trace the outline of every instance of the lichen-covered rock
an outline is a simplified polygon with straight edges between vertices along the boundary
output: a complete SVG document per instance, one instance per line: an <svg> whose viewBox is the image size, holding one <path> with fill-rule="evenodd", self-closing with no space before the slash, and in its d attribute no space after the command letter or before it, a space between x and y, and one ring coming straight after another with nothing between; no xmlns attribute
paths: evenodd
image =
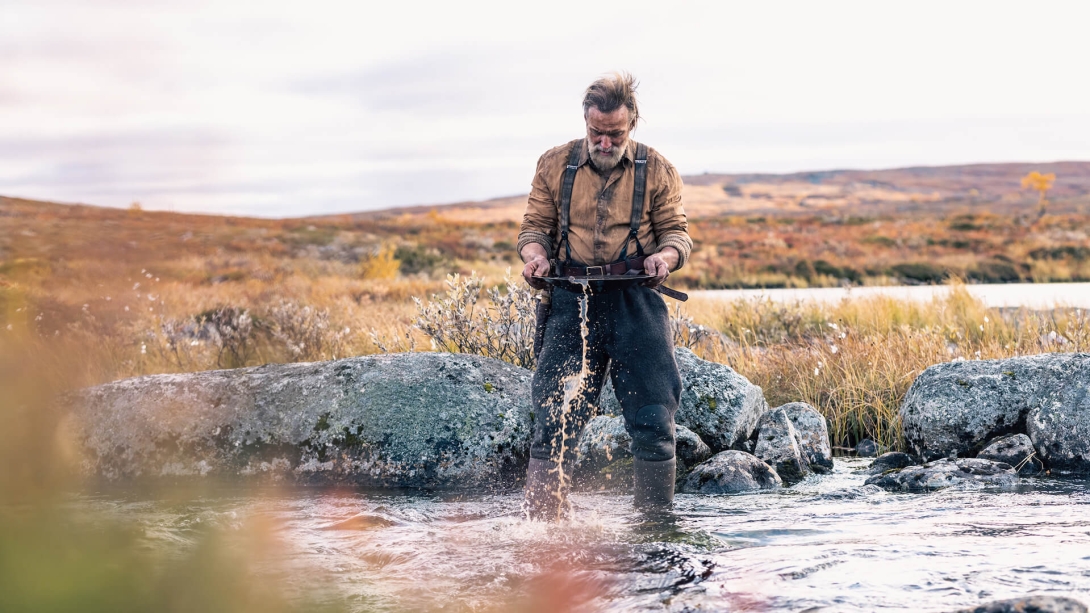
<svg viewBox="0 0 1090 613"><path fill-rule="evenodd" d="M587 423L576 444L576 459L572 468L574 481L579 487L597 489L617 487L622 488L631 488L633 457L630 449L631 437L626 430L623 417L602 415L593 418Z"/></svg>
<svg viewBox="0 0 1090 613"><path fill-rule="evenodd" d="M1090 381L1090 354L1042 354L1000 360L951 362L932 366L919 375L910 388L900 409L904 435L913 452L926 461L942 457L974 455L988 441L1003 434L1025 432L1029 415L1033 411L1037 436L1029 434L1046 463L1051 465L1051 455L1060 463L1081 471L1088 464L1079 448L1085 449L1090 442L1082 433L1073 435L1071 429L1084 422L1090 424L1085 394Z"/></svg>
<svg viewBox="0 0 1090 613"><path fill-rule="evenodd" d="M1021 476L1032 476L1043 472L1044 468L1042 463L1037 454L1029 437L1024 434L1014 434L1001 437L992 441L978 454L977 458L1006 463L1016 468Z"/></svg>
<svg viewBox="0 0 1090 613"><path fill-rule="evenodd" d="M83 390L71 397L70 431L84 444L86 471L109 479L166 476L263 476L303 483L326 483L397 487L471 487L515 484L524 474L530 439L530 372L496 360L465 354L413 353L358 357L327 362L271 365L242 369L138 377Z"/></svg>
<svg viewBox="0 0 1090 613"><path fill-rule="evenodd" d="M728 450L717 454L707 461L695 467L689 475L681 489L682 493L725 494L764 490L779 489L782 485L781 479L770 466L753 455L738 450Z"/></svg>
<svg viewBox="0 0 1090 613"><path fill-rule="evenodd" d="M1065 375L1061 381L1055 383L1047 398L1032 408L1027 415L1026 432L1044 463L1053 473L1071 473L1090 474L1090 354L1075 354L1067 364Z"/></svg>
<svg viewBox="0 0 1090 613"><path fill-rule="evenodd" d="M974 486L1007 489L1012 488L1019 483L1018 475L1010 465L987 460L963 459L944 459L918 466L912 466L898 470L893 470L868 478L865 483L869 485L876 485L890 491L923 492L955 486Z"/></svg>
<svg viewBox="0 0 1090 613"><path fill-rule="evenodd" d="M683 426L676 426L676 446L677 474L679 481L684 479L694 467L709 459L714 454L709 446L694 432Z"/></svg>
<svg viewBox="0 0 1090 613"><path fill-rule="evenodd" d="M573 469L573 479L579 487L595 489L632 488L633 456L630 449L631 439L621 416L598 416L589 421L581 434L576 446L576 460ZM676 426L676 455L678 480L683 479L693 467L711 457L711 451L696 434L683 426Z"/></svg>
<svg viewBox="0 0 1090 613"><path fill-rule="evenodd" d="M954 613L1088 613L1087 607L1080 602L1070 598L1040 595L990 602L975 607L958 610Z"/></svg>
<svg viewBox="0 0 1090 613"><path fill-rule="evenodd" d="M890 470L901 469L918 464L914 457L902 452L888 452L878 457L867 467L857 471L864 474L880 474Z"/></svg>
<svg viewBox="0 0 1090 613"><path fill-rule="evenodd" d="M793 426L800 451L812 470L819 473L831 471L833 467L831 444L826 419L819 411L807 403L803 402L791 402L772 410L783 410ZM763 416L758 422L757 429L761 427Z"/></svg>
<svg viewBox="0 0 1090 613"><path fill-rule="evenodd" d="M680 405L675 417L676 423L692 430L715 452L740 446L751 437L759 416L769 409L761 388L753 384L726 365L700 359L688 349L679 347L675 351L675 357L682 378L683 388ZM621 408L615 397L611 382L606 382L600 400L601 414L621 414Z"/></svg>
<svg viewBox="0 0 1090 613"><path fill-rule="evenodd" d="M808 463L798 447L798 436L784 409L774 409L761 416L758 428L754 455L772 467L785 483L789 485L799 482L810 472Z"/></svg>

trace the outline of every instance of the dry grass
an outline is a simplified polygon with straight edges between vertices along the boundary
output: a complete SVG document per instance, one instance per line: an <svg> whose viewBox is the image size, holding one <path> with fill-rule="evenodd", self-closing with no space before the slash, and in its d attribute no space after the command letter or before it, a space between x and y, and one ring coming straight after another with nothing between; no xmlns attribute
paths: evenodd
<svg viewBox="0 0 1090 613"><path fill-rule="evenodd" d="M818 408L827 417L834 446L850 447L863 438L871 438L887 448L899 449L902 445L898 411L902 399L916 376L930 365L953 360L994 359L1053 351L1090 351L1090 315L1078 309L1060 309L1044 312L990 309L956 283L949 295L926 302L907 302L884 297L845 300L835 304L804 303L778 304L768 300L741 300L724 304L707 300L695 302L691 308L694 319L720 331L722 336L702 344L697 350L707 358L726 363L763 388L771 405L803 400Z"/></svg>

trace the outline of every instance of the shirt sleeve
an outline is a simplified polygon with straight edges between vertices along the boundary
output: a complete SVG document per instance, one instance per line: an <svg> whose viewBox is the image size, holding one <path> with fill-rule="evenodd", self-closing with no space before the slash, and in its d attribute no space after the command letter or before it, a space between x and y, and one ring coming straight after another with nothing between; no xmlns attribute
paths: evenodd
<svg viewBox="0 0 1090 613"><path fill-rule="evenodd" d="M668 246L675 248L679 254L679 261L674 270L680 269L688 260L693 244L687 230L687 220L682 203L682 181L674 166L663 159L660 159L656 180L651 195L650 216L659 251Z"/></svg>
<svg viewBox="0 0 1090 613"><path fill-rule="evenodd" d="M556 202L548 184L546 174L547 166L544 154L538 162L527 204L520 230L516 249L520 256L524 246L530 243L536 243L542 245L551 258L554 253L554 247L557 235L558 214Z"/></svg>

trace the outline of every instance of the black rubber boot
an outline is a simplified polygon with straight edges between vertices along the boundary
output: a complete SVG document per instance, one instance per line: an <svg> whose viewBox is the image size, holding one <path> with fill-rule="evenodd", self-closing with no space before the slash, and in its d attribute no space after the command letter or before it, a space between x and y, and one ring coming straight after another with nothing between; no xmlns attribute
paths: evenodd
<svg viewBox="0 0 1090 613"><path fill-rule="evenodd" d="M558 463L554 461L531 458L528 466L523 509L524 513L528 519L540 521L558 521L568 515L567 487L561 481Z"/></svg>
<svg viewBox="0 0 1090 613"><path fill-rule="evenodd" d="M672 505L675 485L676 459L672 459L661 461L634 460L634 506L639 510L668 508Z"/></svg>

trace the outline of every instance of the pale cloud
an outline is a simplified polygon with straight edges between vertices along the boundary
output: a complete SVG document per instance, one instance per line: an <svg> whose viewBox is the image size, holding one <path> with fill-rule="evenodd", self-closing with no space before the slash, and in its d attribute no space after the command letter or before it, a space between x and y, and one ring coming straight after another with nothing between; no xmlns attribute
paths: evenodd
<svg viewBox="0 0 1090 613"><path fill-rule="evenodd" d="M625 68L640 77L645 123L636 135L664 152L683 173L775 171L1019 160L1090 159L1090 85L1081 76L1083 30L1090 8L1081 2L1038 2L1030 15L1022 3L936 2L631 3L623 12L601 4L551 3L530 9L517 3L182 2L72 2L41 0L5 9L0 38L0 194L124 206L137 199L150 208L287 216L483 198L525 192L539 153L581 134L580 93L588 82L604 71Z"/></svg>

